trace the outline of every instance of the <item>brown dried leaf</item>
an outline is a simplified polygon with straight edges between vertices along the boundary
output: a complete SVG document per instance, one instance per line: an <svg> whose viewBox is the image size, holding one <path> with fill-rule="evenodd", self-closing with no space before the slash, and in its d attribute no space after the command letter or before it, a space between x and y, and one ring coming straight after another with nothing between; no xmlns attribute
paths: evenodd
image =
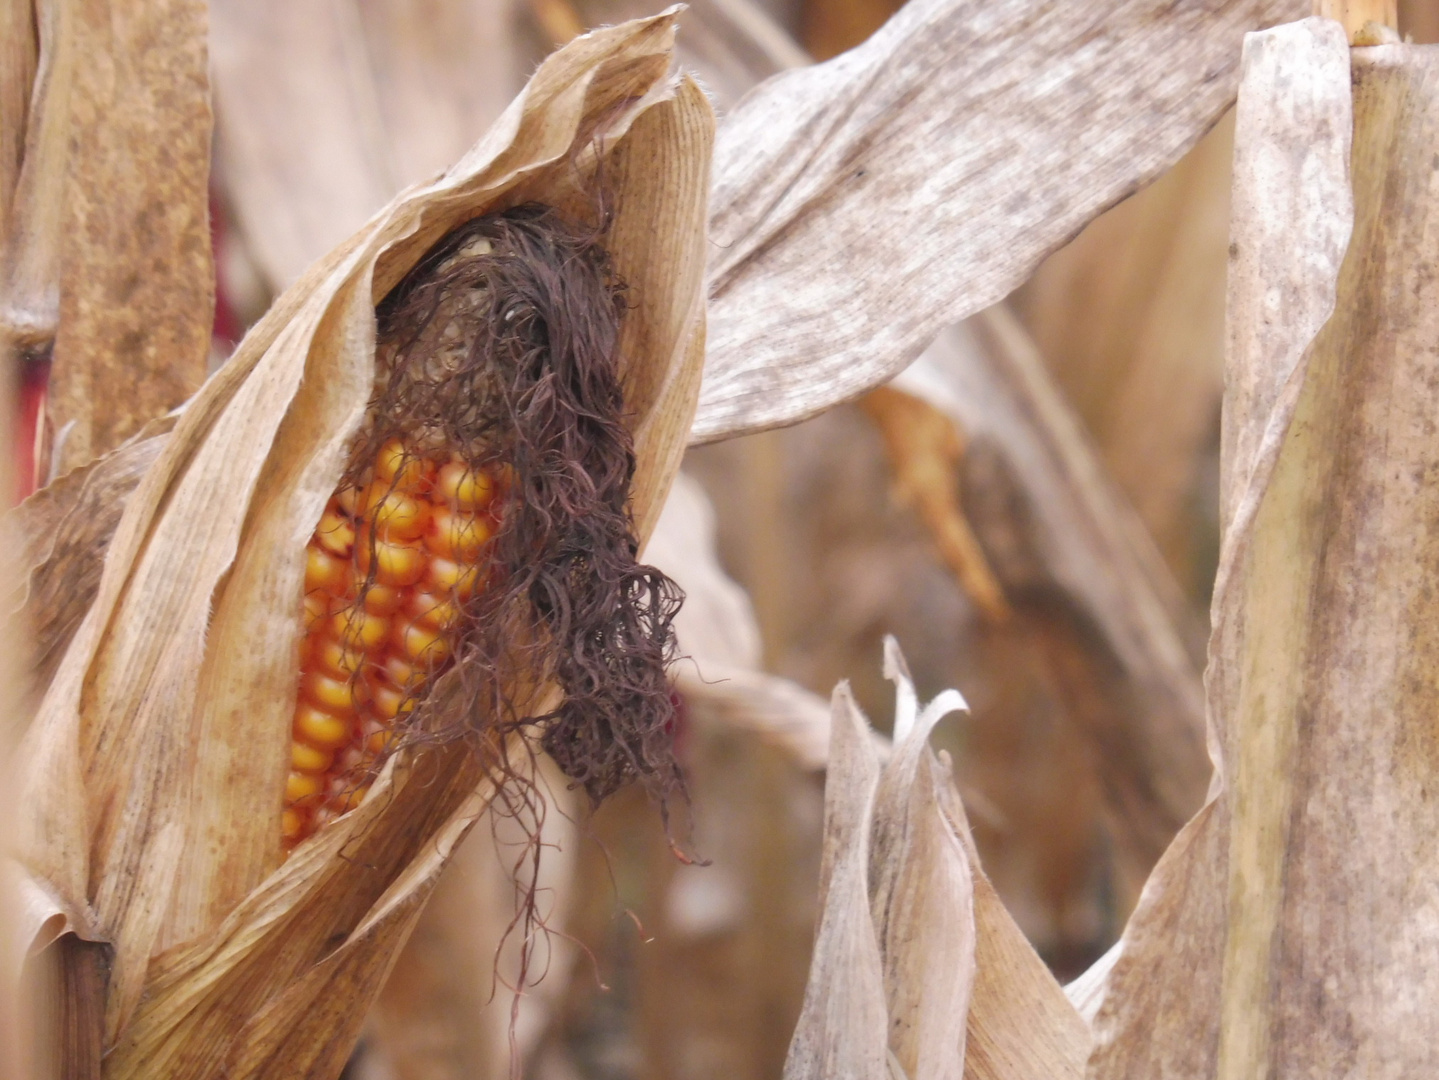
<svg viewBox="0 0 1439 1080"><path fill-rule="evenodd" d="M921 711L906 664L893 637L886 640L885 674L896 684L895 748L882 771L875 790L869 873L871 913L880 947L889 1020L889 1051L903 1075L911 1080L959 1080L964 1072L966 1027L975 972L975 932L973 879L969 859L957 832L942 813L937 762L927 743L934 725L950 712L968 709L959 693L947 690Z"/></svg>
<svg viewBox="0 0 1439 1080"><path fill-rule="evenodd" d="M697 387L703 328L701 261L712 113L693 82L667 78L674 17L670 13L581 38L545 64L499 126L439 181L399 198L287 292L186 410L129 502L108 551L97 598L69 646L30 731L26 868L66 900L88 909L116 952L106 1004L107 1076L209 1076L219 1066L233 1076L328 1076L338 1072L372 998L454 846L488 800L479 762L460 745L420 748L388 765L365 804L321 832L279 867L278 798L287 750L304 542L339 476L347 443L363 414L373 378L374 305L441 234L487 209L540 197L566 208L595 143L605 146L615 217L608 248L638 302L624 328L625 381L638 452L634 513L642 536L650 527L683 445Z"/></svg>
<svg viewBox="0 0 1439 1080"><path fill-rule="evenodd" d="M1358 1075L1423 1074L1435 1063L1429 1021L1394 1005L1422 999L1436 965L1405 931L1432 918L1429 900L1405 891L1416 875L1411 840L1435 827L1412 770L1419 763L1410 723L1427 731L1433 703L1421 670L1433 664L1432 630L1422 629L1424 581L1432 499L1408 480L1433 466L1426 356L1433 339L1434 283L1427 183L1436 129L1435 60L1412 48L1394 47L1353 53L1353 201L1350 195L1351 55L1339 24L1313 19L1247 38L1237 121L1222 509L1226 526L1214 603L1209 719L1216 774L1210 800L1161 860L1130 923L1097 1018L1092 1077L1287 1075L1340 1068ZM1384 957L1369 979L1356 984L1353 957Z"/></svg>
<svg viewBox="0 0 1439 1080"><path fill-rule="evenodd" d="M888 1021L880 950L871 916L867 878L874 795L881 771L866 722L844 683L836 688L833 699L831 752L826 782L823 857L820 882L820 918L803 1006L784 1068L784 1080L831 1080L838 1077L883 1080L888 1076Z"/></svg>
<svg viewBox="0 0 1439 1080"><path fill-rule="evenodd" d="M702 442L797 421L886 380L918 356L942 327L997 301L1086 221L1168 167L1212 124L1233 98L1241 32L1308 12L1301 0L1234 0L1193 9L1153 0L1130 0L1099 13L1088 6L925 0L907 5L865 44L824 64L775 76L726 116L719 135L711 225L715 240L710 266L711 341L694 441Z"/></svg>
<svg viewBox="0 0 1439 1080"><path fill-rule="evenodd" d="M956 421L923 399L889 386L870 391L860 402L883 433L894 473L894 493L901 502L915 506L930 532L942 556L976 607L989 619L1002 623L1013 614L958 500L957 467L964 453L964 437Z"/></svg>
<svg viewBox="0 0 1439 1080"><path fill-rule="evenodd" d="M947 691L921 710L903 659L892 639L886 641L886 674L896 683L896 747L882 768L877 761L868 726L843 683L836 689L831 766L827 777L824 859L821 881L821 923L805 1006L785 1074L822 1077L964 1077L970 1080L1029 1080L1034 1077L1079 1078L1090 1045L1086 1025L1009 915L980 868L963 808L954 787L947 754L937 758L928 747L928 735L939 718L965 705L957 692ZM888 1073L878 1064L873 1012L878 988L889 1035L881 1046ZM851 877L855 852L867 852L867 887L862 898ZM869 916L868 934L855 924L861 909Z"/></svg>
<svg viewBox="0 0 1439 1080"><path fill-rule="evenodd" d="M69 147L65 183L41 197L60 202L59 315L47 410L57 437L55 466L61 473L106 452L193 394L205 378L214 303L208 212L211 117L207 65L205 4L200 0L120 0L102 5L63 0L57 39L41 35L41 64L47 49L75 50L65 119L46 132ZM53 85L43 110L57 101Z"/></svg>

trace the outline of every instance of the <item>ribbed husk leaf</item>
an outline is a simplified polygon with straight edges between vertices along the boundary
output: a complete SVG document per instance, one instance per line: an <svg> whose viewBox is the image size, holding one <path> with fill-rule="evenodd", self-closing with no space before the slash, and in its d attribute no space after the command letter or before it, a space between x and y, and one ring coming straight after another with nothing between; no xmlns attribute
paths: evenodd
<svg viewBox="0 0 1439 1080"><path fill-rule="evenodd" d="M94 599L46 688L24 745L28 816L21 852L26 871L69 912L70 929L113 947L105 1014L106 1077L319 1077L338 1074L372 998L454 846L487 802L487 783L478 757L458 744L420 748L391 760L361 807L320 832L281 865L278 824L294 695L304 545L345 464L348 442L364 416L374 373L375 304L440 236L471 217L534 199L580 214L585 185L600 159L613 223L605 241L632 300L622 331L623 381L638 456L632 511L642 539L652 526L681 454L694 409L704 340L702 280L712 111L693 81L670 76L673 12L592 33L551 57L486 136L449 173L401 195L287 291L188 407L125 507Z"/></svg>

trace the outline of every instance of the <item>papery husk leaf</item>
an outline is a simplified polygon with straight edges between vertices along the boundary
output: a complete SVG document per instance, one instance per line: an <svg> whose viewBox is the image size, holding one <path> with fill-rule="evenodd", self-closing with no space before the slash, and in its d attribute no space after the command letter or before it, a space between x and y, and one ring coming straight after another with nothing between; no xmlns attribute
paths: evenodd
<svg viewBox="0 0 1439 1080"><path fill-rule="evenodd" d="M927 741L935 724L951 711L967 708L958 694L948 690L923 710L918 710L912 680L894 639L886 638L886 674L898 688L895 750L884 766L876 788L869 879L871 912L880 946L889 1019L889 1052L909 1080L960 1080L964 1070L966 1025L975 973L975 932L973 879L968 856L954 828L941 812L937 763Z"/></svg>
<svg viewBox="0 0 1439 1080"><path fill-rule="evenodd" d="M1012 917L981 867L962 803L953 782L953 768L947 752L937 754L935 789L943 812L968 853L971 866L975 931L975 974L967 1019L964 1067L964 1080L1030 1080L1037 1077L1058 1080L1081 1077L1091 1046L1089 1029Z"/></svg>
<svg viewBox="0 0 1439 1080"><path fill-rule="evenodd" d="M337 481L372 389L375 304L434 241L457 224L491 210L537 199L582 215L589 198L580 185L601 145L613 224L605 243L635 302L622 330L623 380L636 443L635 523L642 538L651 526L683 445L696 391L703 336L701 274L712 111L693 82L668 78L672 13L591 34L551 58L488 135L442 179L404 194L305 275L275 306L186 410L129 502L109 549L97 598L66 651L30 731L27 765L31 806L26 865L67 901L92 908L95 924L116 949L107 1002L107 1076L323 1076L337 1073L364 1013L451 850L486 802L483 764L461 743L429 746L391 760L364 805L322 831L280 866L278 818L293 701L304 545Z"/></svg>
<svg viewBox="0 0 1439 1080"><path fill-rule="evenodd" d="M871 918L867 881L874 794L881 770L867 725L846 684L841 683L834 692L830 760L826 781L824 838L820 883L820 918L802 1010L784 1067L784 1080L831 1080L836 1077L853 1077L859 1080L887 1080L889 1074L887 1045L888 1027L880 950Z"/></svg>
<svg viewBox="0 0 1439 1080"><path fill-rule="evenodd" d="M17 605L32 638L28 658L35 686L47 687L68 643L94 599L99 586L104 554L117 527L127 499L159 454L176 418L173 414L151 422L126 443L90 463L73 470L28 498L7 517L5 526L14 532L24 570Z"/></svg>
<svg viewBox="0 0 1439 1080"><path fill-rule="evenodd" d="M1191 8L1150 0L1135 0L1098 9L1027 1L924 0L908 4L866 43L822 65L778 75L748 95L724 120L717 142L710 267L711 341L694 441L702 442L797 421L885 381L917 357L942 327L996 302L1088 220L1170 166L1211 126L1233 99L1241 33L1308 13L1302 0L1233 0Z"/></svg>
<svg viewBox="0 0 1439 1080"><path fill-rule="evenodd" d="M1424 504L1399 478L1432 466L1433 439L1405 439L1415 420L1393 410L1433 407L1415 374L1433 336L1432 262L1399 237L1423 234L1425 194L1405 194L1404 167L1428 176L1435 128L1434 61L1400 48L1353 53L1354 66L1342 26L1312 19L1247 38L1237 118L1221 510L1225 526L1213 611L1209 690L1210 749L1216 765L1210 799L1158 864L1129 926L1098 1017L1091 1077L1286 1075L1314 1071L1422 1073L1434 1057L1425 1022L1392 1004L1425 997L1420 982L1435 968L1407 945L1392 954L1375 937L1428 919L1422 900L1398 896L1415 871L1405 839L1433 829L1418 797L1382 758L1401 750L1406 716L1433 713L1417 677L1407 694L1395 682L1394 658L1433 666L1432 649L1388 603L1413 604L1418 569L1433 561L1412 546L1428 533ZM1343 951L1357 947L1367 956L1413 956L1376 984L1358 981ZM1378 224L1386 180L1402 201L1384 210L1406 226L1394 234ZM1330 669L1351 673L1347 691L1322 677ZM1341 987L1325 1006L1312 993L1325 984ZM1354 523L1372 505L1371 525Z"/></svg>
<svg viewBox="0 0 1439 1080"><path fill-rule="evenodd" d="M566 988L571 945L564 935L574 903L575 873L579 850L579 796L547 755L535 759L543 820L537 821L532 806L507 809L496 802L459 846L386 981L372 1014L373 1046L398 1080L432 1080L506 1076L511 1068L511 1047L524 1062ZM530 941L520 921L525 895L533 885L543 926ZM521 983L520 949L533 948L521 995L512 990ZM537 872L531 860L535 843L543 846Z"/></svg>

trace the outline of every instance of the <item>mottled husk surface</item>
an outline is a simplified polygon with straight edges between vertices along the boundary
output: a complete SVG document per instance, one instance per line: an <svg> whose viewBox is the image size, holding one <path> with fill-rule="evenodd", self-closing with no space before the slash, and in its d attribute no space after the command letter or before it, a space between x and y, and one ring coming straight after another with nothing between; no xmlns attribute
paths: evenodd
<svg viewBox="0 0 1439 1080"><path fill-rule="evenodd" d="M1097 1020L1092 1077L1424 1076L1436 1070L1435 834L1435 664L1436 473L1434 342L1439 335L1432 152L1439 134L1439 54L1431 47L1396 45L1350 50L1341 25L1315 18L1248 39L1237 119L1221 504L1225 532L1214 605L1208 681L1210 745L1217 767L1209 801L1163 858L1129 927Z"/></svg>
<svg viewBox="0 0 1439 1080"><path fill-rule="evenodd" d="M673 17L670 13L590 34L550 58L486 136L446 174L402 194L288 290L183 413L127 504L106 556L97 595L67 645L31 724L25 748L27 822L21 861L76 934L109 944L111 961L105 998L105 1077L324 1077L338 1074L374 996L453 848L489 799L485 764L464 744L418 747L388 764L364 805L311 839L281 865L278 824L294 694L304 545L343 468L374 381L374 305L440 236L472 216L537 200L582 217L599 160L613 220L605 242L632 300L621 335L624 390L639 463L632 492L636 530L648 535L679 460L694 408L704 336L702 278L712 112L693 81L670 75Z"/></svg>

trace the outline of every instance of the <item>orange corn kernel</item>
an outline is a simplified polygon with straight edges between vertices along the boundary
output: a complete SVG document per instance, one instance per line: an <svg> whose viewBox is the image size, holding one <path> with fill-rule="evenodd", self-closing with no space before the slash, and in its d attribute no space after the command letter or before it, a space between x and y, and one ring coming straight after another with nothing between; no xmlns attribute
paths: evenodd
<svg viewBox="0 0 1439 1080"><path fill-rule="evenodd" d="M317 803L325 787L324 777L292 771L288 774L286 788L286 803L291 806L311 806Z"/></svg>
<svg viewBox="0 0 1439 1080"><path fill-rule="evenodd" d="M414 584L425 574L426 556L424 549L418 542L395 540L373 535L364 529L357 549L359 569L362 575L370 576L372 564L374 580L383 585L405 588Z"/></svg>
<svg viewBox="0 0 1439 1080"><path fill-rule="evenodd" d="M313 704L325 711L337 715L347 715L355 710L356 704L356 682L347 677L337 678L317 669L306 672L301 681L301 693Z"/></svg>
<svg viewBox="0 0 1439 1080"><path fill-rule="evenodd" d="M282 839L288 845L292 845L304 838L308 831L308 816L300 810L292 807L286 807L282 814Z"/></svg>
<svg viewBox="0 0 1439 1080"><path fill-rule="evenodd" d="M313 541L306 547L305 589L307 593L317 590L323 590L335 596L343 596L349 585L351 568L347 559L339 557Z"/></svg>
<svg viewBox="0 0 1439 1080"><path fill-rule="evenodd" d="M424 534L429 523L431 512L429 503L405 491L392 488L387 481L376 479L366 491L360 510L367 521L372 522L380 536L401 541L416 540Z"/></svg>
<svg viewBox="0 0 1439 1080"><path fill-rule="evenodd" d="M434 627L401 617L392 622L391 641L418 669L433 670L442 664L449 657L449 646L442 631Z"/></svg>
<svg viewBox="0 0 1439 1080"><path fill-rule="evenodd" d="M483 471L471 471L463 462L451 461L440 467L436 476L435 487L437 493L451 505L462 511L474 511L484 509L492 501L495 486L491 477Z"/></svg>
<svg viewBox="0 0 1439 1080"><path fill-rule="evenodd" d="M417 621L442 630L448 629L456 623L459 617L459 609L452 596L447 593L439 594L418 590L411 594L406 607L407 612Z"/></svg>
<svg viewBox="0 0 1439 1080"><path fill-rule="evenodd" d="M332 505L326 508L314 533L314 540L333 555L346 559L350 556L355 541L355 528L352 522L343 516L337 507Z"/></svg>
<svg viewBox="0 0 1439 1080"><path fill-rule="evenodd" d="M365 748L367 753L378 759L382 757L398 744L399 734L391 729L380 728L367 735L365 739Z"/></svg>
<svg viewBox="0 0 1439 1080"><path fill-rule="evenodd" d="M413 493L423 493L430 484L433 467L421 457L408 450L399 439L391 439L384 444L377 455L375 465L375 478L385 483L386 487Z"/></svg>
<svg viewBox="0 0 1439 1080"><path fill-rule="evenodd" d="M391 650L385 657L378 667L393 686L413 692L418 689L424 678L424 674L418 671L406 656Z"/></svg>
<svg viewBox="0 0 1439 1080"><path fill-rule="evenodd" d="M361 670L366 660L364 651L345 644L328 634L313 635L309 640L310 646L309 658L320 670L332 677L347 680Z"/></svg>
<svg viewBox="0 0 1439 1080"><path fill-rule="evenodd" d="M398 688L383 677L368 679L369 711L370 715L379 720L388 722L394 720L400 713L410 711L413 707L413 692Z"/></svg>
<svg viewBox="0 0 1439 1080"><path fill-rule="evenodd" d="M358 515L361 498L365 489L365 484L360 486L346 485L336 491L334 497L334 503L345 516L353 518Z"/></svg>
<svg viewBox="0 0 1439 1080"><path fill-rule="evenodd" d="M363 605L366 611L374 615L389 616L400 608L406 597L406 592L399 587L372 582L364 590Z"/></svg>
<svg viewBox="0 0 1439 1080"><path fill-rule="evenodd" d="M298 705L294 716L293 733L295 739L318 748L334 750L345 745L353 736L354 722L352 717L335 716L302 699Z"/></svg>
<svg viewBox="0 0 1439 1080"><path fill-rule="evenodd" d="M471 598L482 583L480 568L472 565L466 566L448 558L436 557L430 560L426 575L426 584L430 589L443 595L450 595L462 602Z"/></svg>
<svg viewBox="0 0 1439 1080"><path fill-rule="evenodd" d="M329 629L334 638L351 648L369 652L379 647L386 638L391 620L350 605L335 613L330 620Z"/></svg>
<svg viewBox="0 0 1439 1080"><path fill-rule="evenodd" d="M318 623L329 615L331 610L331 603L328 595L320 591L306 593L304 600L304 625L307 632L313 630Z"/></svg>
<svg viewBox="0 0 1439 1080"><path fill-rule="evenodd" d="M425 545L436 556L466 564L473 564L478 560L484 545L490 539L491 527L487 518L451 509L445 506L438 506L434 508L429 528L425 535Z"/></svg>
<svg viewBox="0 0 1439 1080"><path fill-rule="evenodd" d="M349 786L333 794L330 805L336 816L341 815L361 805L368 794L370 788L366 785L357 787Z"/></svg>
<svg viewBox="0 0 1439 1080"><path fill-rule="evenodd" d="M329 770L334 760L334 752L330 749L313 746L305 742L293 741L291 761L292 769L297 772L316 774L323 774Z"/></svg>

